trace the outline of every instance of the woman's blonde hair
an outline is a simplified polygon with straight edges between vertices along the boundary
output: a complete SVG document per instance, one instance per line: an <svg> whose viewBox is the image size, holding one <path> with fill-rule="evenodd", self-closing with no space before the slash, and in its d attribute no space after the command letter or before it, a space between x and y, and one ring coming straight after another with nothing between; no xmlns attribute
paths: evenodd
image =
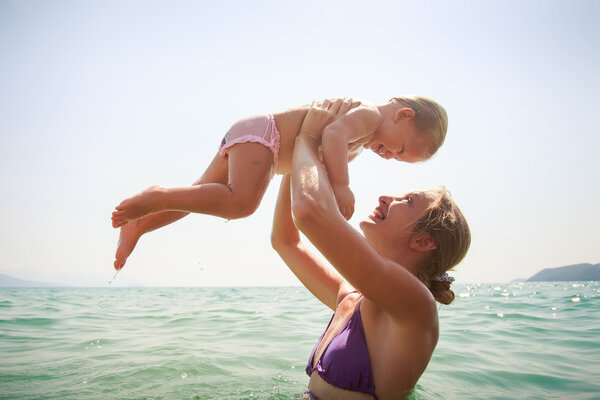
<svg viewBox="0 0 600 400"><path fill-rule="evenodd" d="M438 196L430 204L421 218L417 221L413 230L413 235L424 233L430 235L435 242L437 247L429 253L418 270L418 277L431 291L436 301L445 304L449 304L454 300L455 294L450 288L451 282L432 279L437 275L443 274L459 263L465 256L469 248L471 240L470 230L465 217L444 187L437 187L430 190Z"/></svg>
<svg viewBox="0 0 600 400"><path fill-rule="evenodd" d="M390 100L392 102L397 102L407 106L415 112L415 123L420 132L429 136L431 149L429 156L433 156L443 144L445 140L448 124L448 118L446 110L437 102L429 98L422 96L405 96L403 97L395 97Z"/></svg>

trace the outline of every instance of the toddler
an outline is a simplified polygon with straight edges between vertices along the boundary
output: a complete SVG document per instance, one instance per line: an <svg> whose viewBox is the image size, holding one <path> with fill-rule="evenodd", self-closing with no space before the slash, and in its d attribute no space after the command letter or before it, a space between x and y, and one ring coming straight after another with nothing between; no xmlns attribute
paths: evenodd
<svg viewBox="0 0 600 400"><path fill-rule="evenodd" d="M228 219L242 218L251 215L258 207L273 174L286 174L290 172L295 140L310 106L306 105L275 114L252 116L236 122L226 134L215 157L201 178L191 186L175 188L151 187L121 202L112 214L112 226L121 230L114 266L118 271L122 268L141 235L176 221L191 212L214 215ZM447 114L443 107L433 100L420 96L395 97L385 104L378 105L346 99L326 100L321 105L340 110L339 116L323 129L321 140L321 154L340 212L347 220L354 213L354 196L349 187L348 163L366 147L384 158L413 163L430 158L444 142L447 126Z"/></svg>

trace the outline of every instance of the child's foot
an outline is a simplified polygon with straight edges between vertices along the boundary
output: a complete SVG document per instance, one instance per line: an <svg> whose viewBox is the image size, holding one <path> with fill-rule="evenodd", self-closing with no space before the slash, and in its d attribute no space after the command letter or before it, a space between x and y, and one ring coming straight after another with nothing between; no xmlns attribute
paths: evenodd
<svg viewBox="0 0 600 400"><path fill-rule="evenodd" d="M125 264L127 259L134 249L142 233L138 230L139 221L132 221L121 226L119 241L115 256L114 267L117 270L121 270Z"/></svg>
<svg viewBox="0 0 600 400"><path fill-rule="evenodd" d="M115 208L117 210L112 213L112 226L115 228L121 227L130 221L138 219L154 212L159 211L158 206L158 196L157 196L161 189L159 186L151 186L143 191L123 201Z"/></svg>

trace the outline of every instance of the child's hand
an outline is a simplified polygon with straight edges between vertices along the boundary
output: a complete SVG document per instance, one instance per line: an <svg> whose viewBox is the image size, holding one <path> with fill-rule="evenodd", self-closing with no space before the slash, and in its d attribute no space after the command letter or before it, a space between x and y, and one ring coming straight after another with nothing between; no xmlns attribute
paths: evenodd
<svg viewBox="0 0 600 400"><path fill-rule="evenodd" d="M355 199L353 193L347 185L343 184L336 184L331 186L332 187L336 200L339 210L346 220L350 220L354 212L354 207Z"/></svg>

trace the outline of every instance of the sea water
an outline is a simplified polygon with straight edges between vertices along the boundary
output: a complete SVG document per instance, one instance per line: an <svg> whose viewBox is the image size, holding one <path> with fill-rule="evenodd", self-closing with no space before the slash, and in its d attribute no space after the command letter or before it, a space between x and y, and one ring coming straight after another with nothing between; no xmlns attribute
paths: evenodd
<svg viewBox="0 0 600 400"><path fill-rule="evenodd" d="M0 288L0 399L297 399L309 382L304 370L312 349L330 318L331 312L301 287L273 288ZM412 395L411 399L600 399L600 284L596 282L544 283L453 285L457 298L451 306L439 306L440 340L429 365Z"/></svg>

